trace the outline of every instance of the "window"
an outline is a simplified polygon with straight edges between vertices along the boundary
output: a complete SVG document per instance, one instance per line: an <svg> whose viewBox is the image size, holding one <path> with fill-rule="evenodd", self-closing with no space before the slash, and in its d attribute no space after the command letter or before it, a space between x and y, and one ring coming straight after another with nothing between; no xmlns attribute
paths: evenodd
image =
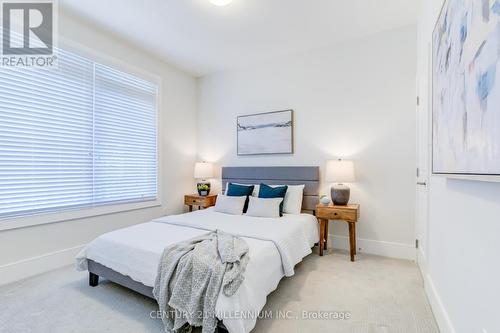
<svg viewBox="0 0 500 333"><path fill-rule="evenodd" d="M59 50L59 69L22 69L0 68L0 218L28 215L45 212L109 204L154 200L157 198L157 85L69 52Z"/></svg>

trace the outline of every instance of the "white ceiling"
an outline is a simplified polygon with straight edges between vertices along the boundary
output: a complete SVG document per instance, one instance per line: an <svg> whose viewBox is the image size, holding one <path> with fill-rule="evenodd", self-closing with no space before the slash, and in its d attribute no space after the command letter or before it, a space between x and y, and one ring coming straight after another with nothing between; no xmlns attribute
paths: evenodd
<svg viewBox="0 0 500 333"><path fill-rule="evenodd" d="M224 7L215 6L206 0L60 0L61 5L66 9L128 40L197 76L205 75L213 72L240 67L270 59L276 59L286 54L302 52L350 39L367 35L416 23L419 4L420 0L236 0Z"/></svg>

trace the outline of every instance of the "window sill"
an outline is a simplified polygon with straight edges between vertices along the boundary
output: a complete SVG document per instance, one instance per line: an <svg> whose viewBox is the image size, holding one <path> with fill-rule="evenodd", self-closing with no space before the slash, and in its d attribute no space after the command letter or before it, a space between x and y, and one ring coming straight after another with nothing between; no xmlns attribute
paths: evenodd
<svg viewBox="0 0 500 333"><path fill-rule="evenodd" d="M161 206L161 201L157 198L156 200L110 205L88 208L82 208L78 209L27 216L13 218L0 221L0 231L29 227L39 225L68 221L99 216L147 208L157 207Z"/></svg>

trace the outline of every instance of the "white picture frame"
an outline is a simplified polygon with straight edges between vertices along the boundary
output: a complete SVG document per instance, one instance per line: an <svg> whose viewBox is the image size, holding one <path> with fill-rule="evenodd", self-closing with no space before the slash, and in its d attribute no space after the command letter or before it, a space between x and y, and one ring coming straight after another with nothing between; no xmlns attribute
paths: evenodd
<svg viewBox="0 0 500 333"><path fill-rule="evenodd" d="M486 181L500 181L500 59L498 53L493 51L500 49L500 5L496 2L486 2L470 0L445 0L433 32L432 59L432 174L453 178Z"/></svg>
<svg viewBox="0 0 500 333"><path fill-rule="evenodd" d="M237 116L237 156L259 155L280 154L293 154L293 110L285 110L281 111L277 111L247 115Z"/></svg>

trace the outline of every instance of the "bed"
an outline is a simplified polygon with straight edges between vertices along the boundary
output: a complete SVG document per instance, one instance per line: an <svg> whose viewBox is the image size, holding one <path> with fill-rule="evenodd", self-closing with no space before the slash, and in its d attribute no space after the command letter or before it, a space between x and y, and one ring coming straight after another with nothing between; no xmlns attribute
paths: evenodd
<svg viewBox="0 0 500 333"><path fill-rule="evenodd" d="M275 242L255 238L252 231L245 234L245 230L266 230L270 233L278 234L282 231L282 243L303 244L302 248L294 245L295 251L293 265L312 252L311 249L319 239L317 222L314 216L315 205L318 201L319 175L319 167L224 167L222 171L223 189L228 182L247 184L256 184L263 183L279 185L305 185L302 204L303 214L286 214L282 217L275 219L228 215L216 212L211 208L190 213L163 217L155 220L114 231L100 236L86 246L77 257L78 267L89 271L89 284L96 287L100 276L152 298L152 291L161 254L166 246L201 235L209 230L221 229L238 235L246 241L249 247L250 262L247 267L244 280L237 293L230 297L220 294L217 300L216 310L217 316L224 328L232 333L249 332L255 326L259 311L264 307L268 295L277 288L280 280L291 273L284 272L282 254Z"/></svg>

